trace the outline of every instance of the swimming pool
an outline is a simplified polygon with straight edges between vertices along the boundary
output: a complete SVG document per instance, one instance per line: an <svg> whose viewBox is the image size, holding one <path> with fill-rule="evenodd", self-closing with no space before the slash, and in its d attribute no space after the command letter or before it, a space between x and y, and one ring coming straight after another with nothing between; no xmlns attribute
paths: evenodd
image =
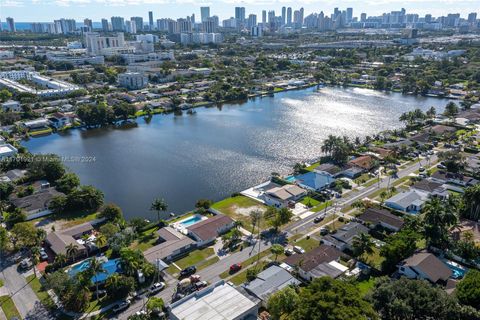
<svg viewBox="0 0 480 320"><path fill-rule="evenodd" d="M452 278L456 279L460 279L464 277L467 271L467 269L463 267L452 261L445 261L446 265L452 270Z"/></svg>
<svg viewBox="0 0 480 320"><path fill-rule="evenodd" d="M284 177L284 180L291 183L294 183L296 180L295 176L291 175L293 176L288 176Z"/></svg>
<svg viewBox="0 0 480 320"><path fill-rule="evenodd" d="M202 216L200 215L194 215L194 216L187 218L179 222L179 223L182 227L186 228L192 225L201 221L202 220Z"/></svg>
<svg viewBox="0 0 480 320"><path fill-rule="evenodd" d="M112 259L108 260L101 265L105 272L101 272L92 277L91 280L94 284L98 282L103 282L114 273L118 273L120 270L120 259ZM88 270L90 263L90 258L78 264L73 266L68 272L69 276L73 277L79 273Z"/></svg>

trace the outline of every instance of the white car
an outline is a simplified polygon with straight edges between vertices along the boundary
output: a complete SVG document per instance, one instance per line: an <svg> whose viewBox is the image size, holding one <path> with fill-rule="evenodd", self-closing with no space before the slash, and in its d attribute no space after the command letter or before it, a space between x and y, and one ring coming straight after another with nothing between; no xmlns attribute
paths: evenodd
<svg viewBox="0 0 480 320"><path fill-rule="evenodd" d="M115 305L112 309L115 313L125 310L130 306L130 300L126 299L127 300L123 300Z"/></svg>
<svg viewBox="0 0 480 320"><path fill-rule="evenodd" d="M305 251L302 247L298 246L294 246L293 249L296 253L303 254L305 253Z"/></svg>
<svg viewBox="0 0 480 320"><path fill-rule="evenodd" d="M156 283L155 283L150 287L149 292L150 295L155 294L159 292L164 289L166 285L165 284L164 282L158 282Z"/></svg>

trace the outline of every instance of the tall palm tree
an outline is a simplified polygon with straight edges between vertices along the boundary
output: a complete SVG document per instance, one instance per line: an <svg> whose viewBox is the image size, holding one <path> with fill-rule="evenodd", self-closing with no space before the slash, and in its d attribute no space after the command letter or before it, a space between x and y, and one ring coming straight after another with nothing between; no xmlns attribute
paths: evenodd
<svg viewBox="0 0 480 320"><path fill-rule="evenodd" d="M280 244L273 244L270 249L271 253L275 255L275 261L277 261L278 255L283 253L284 249Z"/></svg>
<svg viewBox="0 0 480 320"><path fill-rule="evenodd" d="M163 212L167 210L168 209L168 205L165 200L160 198L157 198L152 202L150 210L152 211L156 211L157 213L157 220L159 223L160 219L160 212Z"/></svg>
<svg viewBox="0 0 480 320"><path fill-rule="evenodd" d="M67 263L68 259L66 255L61 253L60 253L55 257L54 262L55 264L59 264L61 268L62 267Z"/></svg>
<svg viewBox="0 0 480 320"><path fill-rule="evenodd" d="M448 230L457 223L457 210L456 205L453 200L443 201L438 198L430 198L424 205L421 211L423 216L424 234L426 240L429 246L434 246L443 249L448 246L449 238L449 234Z"/></svg>
<svg viewBox="0 0 480 320"><path fill-rule="evenodd" d="M364 253L371 254L375 251L373 251L374 244L372 240L371 236L366 233L362 233L355 238L354 239L352 244L353 250L353 252L355 257L359 257L363 255Z"/></svg>
<svg viewBox="0 0 480 320"><path fill-rule="evenodd" d="M68 258L72 260L72 262L73 262L79 251L78 247L76 244L70 243L70 244L66 246L66 254Z"/></svg>
<svg viewBox="0 0 480 320"><path fill-rule="evenodd" d="M254 210L250 212L250 218L252 225L252 235L253 235L255 231L255 227L260 224L260 220L262 217L262 212L259 210Z"/></svg>
<svg viewBox="0 0 480 320"><path fill-rule="evenodd" d="M31 259L33 266L34 275L35 279L37 277L36 272L36 267L40 260L40 251L39 247L36 246L31 248Z"/></svg>
<svg viewBox="0 0 480 320"><path fill-rule="evenodd" d="M99 273L105 272L105 271L101 262L94 257L89 261L89 266L87 270L89 274L93 277L95 281L96 291L96 298L98 301L98 293L99 295L98 288L98 284L97 277Z"/></svg>
<svg viewBox="0 0 480 320"><path fill-rule="evenodd" d="M98 247L100 248L106 245L107 243L107 239L104 234L99 234L96 239L95 242L97 246Z"/></svg>

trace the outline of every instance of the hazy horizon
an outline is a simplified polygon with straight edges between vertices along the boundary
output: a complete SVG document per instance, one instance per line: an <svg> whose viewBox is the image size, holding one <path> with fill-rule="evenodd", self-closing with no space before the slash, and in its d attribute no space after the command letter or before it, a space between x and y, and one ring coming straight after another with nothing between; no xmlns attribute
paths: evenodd
<svg viewBox="0 0 480 320"><path fill-rule="evenodd" d="M16 22L47 22L62 18L72 18L80 21L85 18L89 18L95 21L113 16L121 16L127 18L134 16L141 16L148 22L148 11L153 11L154 20L162 18L177 18L184 17L193 13L200 19L200 6L210 6L210 14L219 16L221 20L234 16L234 7L241 6L246 7L246 14L257 14L257 20L261 21L261 10L275 10L277 16L281 14L282 6L291 7L294 11L301 7L305 8L305 16L322 11L326 14L331 14L335 6L344 11L348 6L353 8L354 16L359 16L363 11L370 16L376 16L386 12L395 11L405 7L407 13L416 13L422 16L429 13L435 16L441 16L450 13L460 13L465 19L469 12L480 12L480 1L475 0L429 0L425 1L407 0L400 1L396 0L338 1L327 0L321 1L302 0L294 2L286 1L254 1L250 0L240 1L225 0L221 1L202 1L182 0L178 1L160 0L110 0L106 1L94 0L2 0L0 7L0 19L4 22L6 17L13 17Z"/></svg>

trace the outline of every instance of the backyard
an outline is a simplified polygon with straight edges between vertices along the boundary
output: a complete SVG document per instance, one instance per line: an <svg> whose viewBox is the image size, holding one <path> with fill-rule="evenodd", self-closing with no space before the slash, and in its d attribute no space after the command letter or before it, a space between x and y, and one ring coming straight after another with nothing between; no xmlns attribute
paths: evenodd
<svg viewBox="0 0 480 320"><path fill-rule="evenodd" d="M9 319L17 318L19 319L21 318L19 313L11 297L7 296L1 296L0 299L0 305L8 320Z"/></svg>
<svg viewBox="0 0 480 320"><path fill-rule="evenodd" d="M218 202L212 205L211 208L219 211L235 220L242 222L244 227L248 230L252 230L252 225L250 216L250 212L257 210L264 212L266 211L267 207L263 204L245 196L234 196L236 197L231 197ZM268 226L265 220L260 220L260 228L263 229L267 228Z"/></svg>

